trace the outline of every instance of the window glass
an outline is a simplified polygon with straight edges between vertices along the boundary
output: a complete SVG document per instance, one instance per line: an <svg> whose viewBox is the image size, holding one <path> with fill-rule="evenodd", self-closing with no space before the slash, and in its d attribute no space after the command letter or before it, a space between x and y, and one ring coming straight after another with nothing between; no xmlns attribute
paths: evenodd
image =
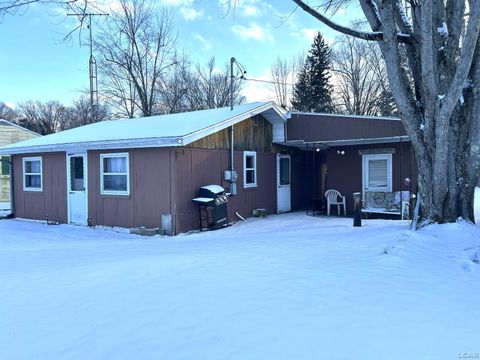
<svg viewBox="0 0 480 360"><path fill-rule="evenodd" d="M125 173L127 172L126 167L126 157L108 157L104 158L104 172L107 173Z"/></svg>
<svg viewBox="0 0 480 360"><path fill-rule="evenodd" d="M123 195L129 195L129 179L128 158L128 154L101 154L102 176L102 188L101 190L102 194Z"/></svg>
<svg viewBox="0 0 480 360"><path fill-rule="evenodd" d="M280 170L280 180L279 178L280 185L289 185L290 183L290 158L281 157L279 160Z"/></svg>
<svg viewBox="0 0 480 360"><path fill-rule="evenodd" d="M368 187L387 187L388 178L388 174L387 159L382 159L380 160L369 160L369 172L368 176L369 182Z"/></svg>
<svg viewBox="0 0 480 360"><path fill-rule="evenodd" d="M254 170L246 170L246 183L249 184L253 184L255 181L255 177Z"/></svg>
<svg viewBox="0 0 480 360"><path fill-rule="evenodd" d="M127 176L125 175L104 175L104 191L123 191L121 192L127 191Z"/></svg>
<svg viewBox="0 0 480 360"><path fill-rule="evenodd" d="M83 160L84 160L82 156L75 157L70 157L70 169L71 191L81 191L85 190L84 181L84 164Z"/></svg>
<svg viewBox="0 0 480 360"><path fill-rule="evenodd" d="M244 187L255 187L256 185L256 153L254 152L244 152Z"/></svg>
<svg viewBox="0 0 480 360"><path fill-rule="evenodd" d="M377 192L392 192L392 154L372 154L370 155L363 155L363 165L364 181L363 183L365 188L364 191Z"/></svg>
<svg viewBox="0 0 480 360"><path fill-rule="evenodd" d="M246 168L249 169L253 169L254 167L254 156L250 155L247 155L246 158Z"/></svg>
<svg viewBox="0 0 480 360"><path fill-rule="evenodd" d="M25 172L28 173L40 173L40 161L38 160L31 161L27 160L26 162L25 160Z"/></svg>
<svg viewBox="0 0 480 360"><path fill-rule="evenodd" d="M24 180L24 190L37 191L42 191L42 165L41 158L23 158Z"/></svg>

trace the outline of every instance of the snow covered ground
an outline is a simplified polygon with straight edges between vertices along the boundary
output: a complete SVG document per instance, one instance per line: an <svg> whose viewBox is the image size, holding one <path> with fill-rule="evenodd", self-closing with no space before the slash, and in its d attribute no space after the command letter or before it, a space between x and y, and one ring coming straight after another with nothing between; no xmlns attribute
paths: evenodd
<svg viewBox="0 0 480 360"><path fill-rule="evenodd" d="M249 220L224 230L172 237L143 238L112 230L84 228L66 225L48 226L42 223L13 220L0 220L0 359L242 359L457 359L460 354L480 353L480 227L461 223L429 227L417 232L408 231L408 222L375 220L363 221L363 228L353 228L351 218L312 218L300 212Z"/></svg>

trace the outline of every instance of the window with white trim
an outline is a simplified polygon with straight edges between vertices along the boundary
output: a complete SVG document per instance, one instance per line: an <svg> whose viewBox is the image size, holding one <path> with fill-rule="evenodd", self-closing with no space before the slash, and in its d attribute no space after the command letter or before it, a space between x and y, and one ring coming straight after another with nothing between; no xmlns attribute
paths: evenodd
<svg viewBox="0 0 480 360"><path fill-rule="evenodd" d="M250 151L245 151L244 154L244 188L255 187L257 186L257 171L256 152Z"/></svg>
<svg viewBox="0 0 480 360"><path fill-rule="evenodd" d="M363 155L363 165L364 185L365 191L380 192L392 192L392 154L376 154L374 155Z"/></svg>
<svg viewBox="0 0 480 360"><path fill-rule="evenodd" d="M129 153L111 153L109 154L101 154L100 157L101 195L130 195L129 174Z"/></svg>
<svg viewBox="0 0 480 360"><path fill-rule="evenodd" d="M23 160L23 187L24 191L42 191L43 189L42 161L42 157L24 157Z"/></svg>

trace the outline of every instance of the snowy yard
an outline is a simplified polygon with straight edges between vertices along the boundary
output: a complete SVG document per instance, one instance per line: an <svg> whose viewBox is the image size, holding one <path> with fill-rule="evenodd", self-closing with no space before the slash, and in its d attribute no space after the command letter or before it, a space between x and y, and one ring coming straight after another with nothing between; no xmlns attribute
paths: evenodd
<svg viewBox="0 0 480 360"><path fill-rule="evenodd" d="M408 230L407 222L374 220L364 221L362 228L352 228L352 219L307 217L301 212L248 221L220 231L173 237L143 238L111 230L82 228L68 225L50 226L41 223L16 220L0 220L0 359L11 359L290 359L457 359L460 353L480 353L480 264L480 227L463 223L435 226L413 233Z"/></svg>

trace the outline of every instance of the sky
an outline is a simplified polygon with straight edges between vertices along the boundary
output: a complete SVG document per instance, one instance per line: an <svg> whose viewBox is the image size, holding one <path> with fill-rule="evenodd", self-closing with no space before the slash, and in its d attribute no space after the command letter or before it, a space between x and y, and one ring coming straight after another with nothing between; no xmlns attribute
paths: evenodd
<svg viewBox="0 0 480 360"><path fill-rule="evenodd" d="M157 7L165 6L172 9L178 38L178 47L188 54L194 63L205 64L211 57L215 57L217 66L222 67L233 56L247 69L247 79L271 80L270 67L277 57L289 58L307 52L317 31L322 32L328 44L333 44L337 34L300 9L291 1L240 0L236 8L228 13L222 5L226 0L156 0ZM55 5L34 4L15 15L6 15L0 23L0 100L10 106L29 100L57 100L68 105L88 88L88 47L80 44L79 34L75 33L70 41L62 41L63 37L74 27L74 20L65 16ZM272 86L247 80L242 88L248 102L275 100ZM348 24L353 17L355 10L344 11L335 14L335 21ZM95 28L101 26L104 19L97 18L98 23L93 25L94 35ZM86 43L87 39L85 31L81 42Z"/></svg>

